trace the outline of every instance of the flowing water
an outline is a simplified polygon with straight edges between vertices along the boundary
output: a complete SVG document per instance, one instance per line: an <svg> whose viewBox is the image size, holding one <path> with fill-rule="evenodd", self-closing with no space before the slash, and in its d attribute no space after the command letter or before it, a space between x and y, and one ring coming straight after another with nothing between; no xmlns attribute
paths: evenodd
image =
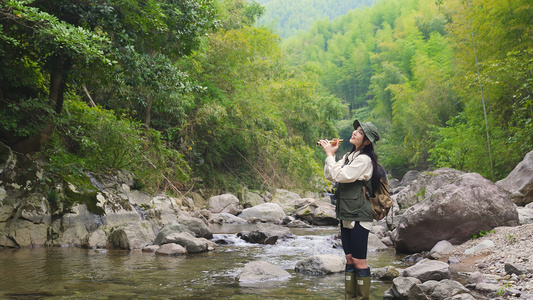
<svg viewBox="0 0 533 300"><path fill-rule="evenodd" d="M293 270L299 260L318 254L336 254L343 257L342 249L333 248L330 241L339 229L331 227L316 227L309 229L293 229L296 238L278 242L274 245L260 245L246 243L235 236L235 232L250 231L249 227L224 226L213 229L215 240L223 239L229 241L229 245L217 245L216 250L206 253L174 257L158 256L153 253L134 251L81 249L72 247L59 248L5 249L0 251L0 299L343 299L344 277L343 273L321 276L300 275ZM260 260L269 262L288 271L292 277L282 281L271 281L252 284L240 284L234 279L247 263ZM389 251L370 251L368 257L370 267L374 268L401 264L393 249ZM381 299L384 291L390 287L390 283L373 280L371 293L373 299Z"/></svg>

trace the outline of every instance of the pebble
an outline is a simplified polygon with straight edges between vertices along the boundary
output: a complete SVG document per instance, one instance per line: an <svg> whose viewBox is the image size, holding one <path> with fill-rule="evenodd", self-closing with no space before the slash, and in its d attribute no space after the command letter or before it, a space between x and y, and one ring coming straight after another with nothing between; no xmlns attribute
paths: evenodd
<svg viewBox="0 0 533 300"><path fill-rule="evenodd" d="M487 275L495 275L499 277L499 285L508 291L521 291L522 297L533 297L533 243L530 238L533 236L533 224L525 224L525 225L510 227L499 227L495 228L482 237L470 240L460 245L455 246L453 252L449 254L450 257L459 258L458 264L471 270L480 272ZM485 241L490 241L494 242L495 246L470 255L465 255L465 251ZM527 274L523 274L519 276L515 274L507 274L505 270L505 264L521 265L527 270ZM477 259L464 259L473 257ZM446 256L441 259L447 259Z"/></svg>

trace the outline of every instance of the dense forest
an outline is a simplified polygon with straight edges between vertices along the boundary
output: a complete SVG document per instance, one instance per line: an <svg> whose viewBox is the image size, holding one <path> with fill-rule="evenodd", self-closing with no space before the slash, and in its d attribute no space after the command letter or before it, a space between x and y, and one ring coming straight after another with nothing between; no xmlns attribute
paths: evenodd
<svg viewBox="0 0 533 300"><path fill-rule="evenodd" d="M351 10L357 8L361 8L375 4L377 0L294 0L290 1L284 0L260 0L256 1L265 8L264 14L259 17L257 24L261 26L268 26L278 35L283 38L288 38L300 32L305 32L318 20L324 20L328 21L346 14Z"/></svg>
<svg viewBox="0 0 533 300"><path fill-rule="evenodd" d="M282 188L304 190L322 190L325 185L322 170L324 154L314 145L319 138L350 137L352 119L373 120L382 131L383 140L377 145L381 161L393 176L402 176L407 170L446 167L477 172L493 180L504 177L533 147L532 103L533 53L533 5L526 0L456 1L379 0L374 6L350 10L341 18L319 20L307 30L284 41L269 28L255 25L266 9L258 3L241 0L134 1L126 0L57 1L1 0L0 5L0 140L15 150L28 154L50 171L72 181L89 172L103 172L128 168L137 176L137 188L178 192L193 189L208 194L239 190Z"/></svg>

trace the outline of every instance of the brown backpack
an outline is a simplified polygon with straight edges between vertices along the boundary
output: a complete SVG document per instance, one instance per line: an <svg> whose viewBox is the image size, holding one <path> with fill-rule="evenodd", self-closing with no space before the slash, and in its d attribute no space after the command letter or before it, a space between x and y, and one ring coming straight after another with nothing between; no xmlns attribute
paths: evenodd
<svg viewBox="0 0 533 300"><path fill-rule="evenodd" d="M387 177L380 177L380 181L379 188L374 192L374 196L368 198L372 206L373 216L374 220L381 220L386 217L389 212L393 206L393 201L390 196L388 181ZM366 188L363 186L364 193L366 199L367 197Z"/></svg>

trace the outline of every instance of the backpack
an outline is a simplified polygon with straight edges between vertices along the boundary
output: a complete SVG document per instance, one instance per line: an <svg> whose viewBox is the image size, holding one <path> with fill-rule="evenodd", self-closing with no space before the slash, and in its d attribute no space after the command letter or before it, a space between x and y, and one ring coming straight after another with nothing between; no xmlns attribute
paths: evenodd
<svg viewBox="0 0 533 300"><path fill-rule="evenodd" d="M373 216L374 220L381 220L386 217L389 212L392 208L394 203L390 196L388 181L387 177L385 172L382 173L385 175L380 177L380 182L379 187L375 192L374 190L374 195L367 196L366 189L363 186L365 197L369 197L368 198L372 206ZM378 167L382 168L381 166Z"/></svg>

